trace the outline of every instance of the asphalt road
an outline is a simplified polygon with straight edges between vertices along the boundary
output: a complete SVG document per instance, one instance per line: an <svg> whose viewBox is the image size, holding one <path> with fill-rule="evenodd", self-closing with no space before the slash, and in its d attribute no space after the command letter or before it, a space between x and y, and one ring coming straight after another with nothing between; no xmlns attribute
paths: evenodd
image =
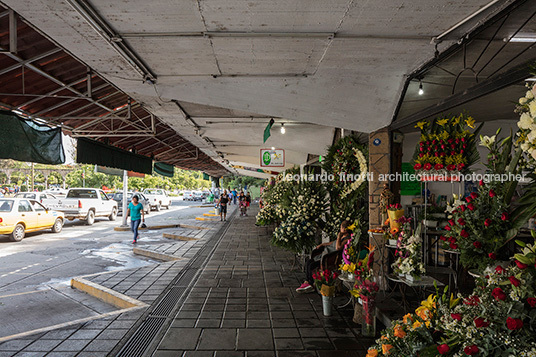
<svg viewBox="0 0 536 357"><path fill-rule="evenodd" d="M54 234L47 231L30 233L20 242L10 242L7 236L0 236L0 314L4 323L0 330L0 338L46 326L93 314L109 311L110 307L98 302L82 293L70 289L69 285L71 277L131 268L158 263L132 253L132 232L114 232L114 227L119 226L123 220L120 215L116 221L110 221L106 218L97 218L93 226L88 226L79 220L67 221L61 233ZM207 208L188 207L197 203L174 200L169 210L153 211L146 217L146 223L150 225L180 223L181 220L194 218L207 211ZM165 241L160 230L140 232L140 242Z"/></svg>

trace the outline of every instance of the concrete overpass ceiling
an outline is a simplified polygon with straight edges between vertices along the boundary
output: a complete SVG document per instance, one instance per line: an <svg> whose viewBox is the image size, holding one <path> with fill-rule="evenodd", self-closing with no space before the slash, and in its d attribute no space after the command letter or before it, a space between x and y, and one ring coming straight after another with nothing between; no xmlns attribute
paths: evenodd
<svg viewBox="0 0 536 357"><path fill-rule="evenodd" d="M526 92L525 79L532 77L528 65L536 64L536 1L521 1L513 2L476 31L465 37L463 41L447 50L435 60L416 69L409 78L394 124L395 127L407 125L406 130L414 130L412 124L416 121L440 115L447 115L464 111L474 116L477 121L512 120L518 117L514 112L513 103ZM419 86L422 82L424 93L419 96ZM530 40L519 42L515 40L524 38Z"/></svg>
<svg viewBox="0 0 536 357"><path fill-rule="evenodd" d="M142 1L68 0L2 0L51 38L131 96L168 125L212 158L233 161L225 157L226 147L234 149L229 155L245 156L241 148L250 147L250 159L239 161L248 163L258 160L258 149L265 146L286 148L294 161L307 153L322 154L333 138L333 127L339 127L366 133L390 125L408 74L434 57L436 49L430 40L487 4L490 0L388 0L366 1L344 0L283 0L267 1L205 0L173 2L169 0ZM499 2L454 31L438 45L437 50L442 52L479 22L514 0ZM116 45L125 46L157 77L156 84L142 82L142 72L117 52ZM101 36L93 23L79 7L88 7L114 36ZM276 122L272 136L264 146L261 137L264 123L273 117ZM279 137L277 123L288 123L288 135Z"/></svg>

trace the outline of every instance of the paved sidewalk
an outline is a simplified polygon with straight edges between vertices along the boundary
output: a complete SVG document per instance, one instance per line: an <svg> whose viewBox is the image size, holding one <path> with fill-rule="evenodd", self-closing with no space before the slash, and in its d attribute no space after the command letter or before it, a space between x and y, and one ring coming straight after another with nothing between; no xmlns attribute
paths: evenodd
<svg viewBox="0 0 536 357"><path fill-rule="evenodd" d="M372 341L359 336L360 328L351 322L353 309L334 310L332 318L322 316L321 296L314 294L299 295L294 290L303 280L303 273L298 269L292 270L293 255L270 245L270 233L268 228L254 226L257 207L252 207L249 217L234 216L227 226L218 221L194 221L186 223L213 229L189 231L186 227L160 231L183 236L194 236L199 240L157 242L140 246L184 259L145 267L95 275L85 278L151 305L147 308L109 317L0 344L0 356L178 356L241 356L245 357L262 356L363 356ZM148 330L155 322L159 322L156 332ZM139 342L143 337L151 340ZM143 349L136 349L142 343Z"/></svg>
<svg viewBox="0 0 536 357"><path fill-rule="evenodd" d="M148 304L154 303L166 289L169 285L181 272L195 254L212 239L217 239L218 229L223 226L220 221L198 221L193 218L179 222L191 227L153 230L143 232L138 247L156 252L164 250L169 254L181 259L175 261L158 263L137 268L112 271L86 276L85 279ZM0 344L0 357L15 356L89 356L93 357L106 356L125 336L132 327L143 315L147 308L98 319L88 322L8 341ZM161 238L163 233L176 234L194 239L187 241ZM21 306L21 318L24 318L24 308ZM206 229L196 229L192 227L202 227ZM131 233L125 232L125 236Z"/></svg>
<svg viewBox="0 0 536 357"><path fill-rule="evenodd" d="M254 215L256 210L252 209L249 217L236 217L221 241L173 320L172 324L160 341L154 356L162 357L173 356L280 356L364 356L372 340L359 337L360 328L351 322L353 308L336 311L332 317L322 316L321 296L314 294L299 295L293 290L303 282L303 275L299 270L291 271L293 255L270 245L270 233L266 228L256 227Z"/></svg>

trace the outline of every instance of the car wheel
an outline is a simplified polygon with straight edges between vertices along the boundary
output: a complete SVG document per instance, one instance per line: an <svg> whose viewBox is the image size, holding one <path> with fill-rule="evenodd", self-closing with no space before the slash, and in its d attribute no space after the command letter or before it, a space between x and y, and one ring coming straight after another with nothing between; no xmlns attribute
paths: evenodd
<svg viewBox="0 0 536 357"><path fill-rule="evenodd" d="M25 234L25 229L23 225L21 224L17 224L14 229L10 236L10 240L16 242L20 241L24 238Z"/></svg>
<svg viewBox="0 0 536 357"><path fill-rule="evenodd" d="M117 216L117 210L118 209L114 208L113 207L112 212L108 217L110 221L115 221L115 220Z"/></svg>
<svg viewBox="0 0 536 357"><path fill-rule="evenodd" d="M63 222L59 217L55 222L51 229L52 233L59 233L62 231L63 223Z"/></svg>
<svg viewBox="0 0 536 357"><path fill-rule="evenodd" d="M88 213L86 220L86 224L89 225L93 225L95 220L95 215L94 211L90 210Z"/></svg>

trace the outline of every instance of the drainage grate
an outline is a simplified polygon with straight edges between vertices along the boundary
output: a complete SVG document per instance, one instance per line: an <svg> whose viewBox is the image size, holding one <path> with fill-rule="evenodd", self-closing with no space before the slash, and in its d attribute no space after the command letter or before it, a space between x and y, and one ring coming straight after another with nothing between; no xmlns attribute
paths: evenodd
<svg viewBox="0 0 536 357"><path fill-rule="evenodd" d="M163 336L164 332L171 323L171 319L178 303L181 302L183 294L191 288L191 284L195 276L204 265L209 257L213 254L215 247L221 240L231 225L225 225L202 247L194 257L186 266L181 274L168 287L169 291L165 294L163 298L158 300L155 308L151 312L147 312L141 319L146 318L134 326L135 332L128 338L122 347L117 346L116 349L120 348L119 352L115 354L115 349L110 352L109 356L122 357L137 357L147 355L151 352L150 347L155 348L153 341L158 341L158 338ZM237 211L235 211L230 218L234 218Z"/></svg>
<svg viewBox="0 0 536 357"><path fill-rule="evenodd" d="M165 297L161 300L154 310L151 312L151 316L160 316L167 317L173 309L179 300L181 296L185 290L183 287L174 287L169 290Z"/></svg>
<svg viewBox="0 0 536 357"><path fill-rule="evenodd" d="M118 357L137 357L142 356L151 343L154 337L162 327L166 319L167 318L161 317L148 317L144 322L142 326L138 329L130 339L128 344L123 347L117 356Z"/></svg>
<svg viewBox="0 0 536 357"><path fill-rule="evenodd" d="M186 270L175 284L175 286L180 287L186 287L189 285L199 269L191 268Z"/></svg>

